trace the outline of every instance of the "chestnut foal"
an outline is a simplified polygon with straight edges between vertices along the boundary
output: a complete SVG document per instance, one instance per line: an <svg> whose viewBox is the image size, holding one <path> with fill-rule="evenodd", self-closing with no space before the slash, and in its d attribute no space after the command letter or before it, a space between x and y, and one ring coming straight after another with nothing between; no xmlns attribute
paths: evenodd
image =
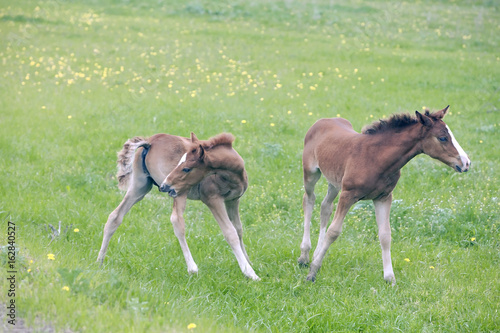
<svg viewBox="0 0 500 333"><path fill-rule="evenodd" d="M298 260L299 264L306 266L309 262L309 252L311 248L310 235L310 224L315 197L314 186L323 174L328 182L328 191L321 205L319 237L307 279L314 281L328 248L340 235L344 219L351 206L360 200L373 200L382 254L384 279L392 284L396 281L393 270L390 251L391 239L391 231L389 219L392 200L392 192L400 178L400 169L414 157L422 153L439 160L459 172L468 172L471 161L456 140L448 126L442 120L450 106L433 113L420 114L417 110L415 118L408 114L397 114L385 120L381 120L363 129L361 134L354 131L350 122L342 118L320 119L306 133L303 155L303 165L305 193L303 199L304 221L304 233L301 245L301 255ZM327 230L327 225L333 210L333 201L341 190L340 196L332 223Z"/></svg>
<svg viewBox="0 0 500 333"><path fill-rule="evenodd" d="M188 273L198 273L198 268L191 254L185 238L185 224L183 216L187 199L200 200L210 208L234 254L244 275L253 280L259 280L250 263L242 238L242 226L239 215L239 200L249 186L243 160L232 146L234 136L227 133L220 134L206 141L199 141L192 132L190 139L164 134L157 134L147 139L136 137L127 141L119 154L118 167L119 187L127 191L123 200L115 210L110 214L104 229L102 245L97 260L103 262L110 239L122 221L125 214L152 189L153 184L159 187L160 191L168 193L173 199L173 208L171 216L174 232L178 239L186 262Z"/></svg>

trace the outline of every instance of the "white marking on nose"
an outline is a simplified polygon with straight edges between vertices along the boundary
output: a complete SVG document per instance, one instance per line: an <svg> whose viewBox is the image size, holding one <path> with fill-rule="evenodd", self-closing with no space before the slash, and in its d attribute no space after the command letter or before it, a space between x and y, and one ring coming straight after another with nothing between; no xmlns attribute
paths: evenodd
<svg viewBox="0 0 500 333"><path fill-rule="evenodd" d="M470 160L467 155L458 142L455 138L452 132L448 126L446 124L446 127L452 140L452 143L454 147L455 147L459 154L462 162L463 167L467 170L470 164Z"/></svg>
<svg viewBox="0 0 500 333"><path fill-rule="evenodd" d="M187 153L185 153L181 158L178 164L179 165L185 162L186 160Z"/></svg>

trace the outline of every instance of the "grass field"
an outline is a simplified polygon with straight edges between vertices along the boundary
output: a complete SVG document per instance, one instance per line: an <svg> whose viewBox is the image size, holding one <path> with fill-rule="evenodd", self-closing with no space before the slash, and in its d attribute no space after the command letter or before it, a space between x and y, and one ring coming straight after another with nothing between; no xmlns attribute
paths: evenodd
<svg viewBox="0 0 500 333"><path fill-rule="evenodd" d="M51 329L57 332L355 332L492 332L500 330L500 171L500 8L496 1L422 1L414 2L295 0L84 1L0 1L0 209L1 229L0 311L2 330L31 326L35 332ZM473 162L470 173L460 174L426 156L419 156L403 169L392 210L392 254L397 286L385 284L372 202L360 202L348 213L342 235L330 249L315 283L306 282L307 270L297 266L302 230L302 141L307 130L318 118L340 116L350 119L355 129L396 112L442 108L451 105L446 121ZM190 277L169 220L172 200L155 189L131 211L112 239L103 268L96 264L105 219L124 197L115 184L116 153L128 138L164 132L188 137L192 130L202 140L227 130L236 136L235 147L245 160L250 185L240 204L248 253L261 282L246 280L210 211L200 202L190 201L186 211L187 239L200 273ZM8 223L15 224L15 296L9 296ZM10 325L4 309L15 300L17 325ZM313 220L313 247L317 240L320 198ZM52 240L48 224L58 227L60 221L62 235ZM327 193L324 179L317 186L318 199Z"/></svg>

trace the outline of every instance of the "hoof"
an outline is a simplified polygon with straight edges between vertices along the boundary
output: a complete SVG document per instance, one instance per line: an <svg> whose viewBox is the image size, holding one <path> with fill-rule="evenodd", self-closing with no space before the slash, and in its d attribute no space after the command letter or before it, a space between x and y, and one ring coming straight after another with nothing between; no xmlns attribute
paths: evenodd
<svg viewBox="0 0 500 333"><path fill-rule="evenodd" d="M252 276L248 276L248 278L254 281L259 281L261 280L260 277L256 276L258 275L254 275Z"/></svg>
<svg viewBox="0 0 500 333"><path fill-rule="evenodd" d="M99 267L102 267L103 265L104 258L100 259L102 258L98 258L96 262L99 264Z"/></svg>
<svg viewBox="0 0 500 333"><path fill-rule="evenodd" d="M260 281L260 279L255 272L251 267L246 268L248 269L242 270L242 273L249 279L256 281Z"/></svg>
<svg viewBox="0 0 500 333"><path fill-rule="evenodd" d="M306 279L308 281L310 281L314 283L316 280L315 276L310 274L309 274Z"/></svg>
<svg viewBox="0 0 500 333"><path fill-rule="evenodd" d="M301 257L298 258L298 263L300 267L309 267L309 258L301 256Z"/></svg>
<svg viewBox="0 0 500 333"><path fill-rule="evenodd" d="M395 275L392 275L384 277L385 282L391 284L391 286L395 286L396 284L396 280L394 276Z"/></svg>
<svg viewBox="0 0 500 333"><path fill-rule="evenodd" d="M305 262L305 263L298 261L299 267L302 268L307 268L309 267L309 263Z"/></svg>
<svg viewBox="0 0 500 333"><path fill-rule="evenodd" d="M189 267L187 270L189 274L193 275L198 273L198 267L196 265L193 267Z"/></svg>

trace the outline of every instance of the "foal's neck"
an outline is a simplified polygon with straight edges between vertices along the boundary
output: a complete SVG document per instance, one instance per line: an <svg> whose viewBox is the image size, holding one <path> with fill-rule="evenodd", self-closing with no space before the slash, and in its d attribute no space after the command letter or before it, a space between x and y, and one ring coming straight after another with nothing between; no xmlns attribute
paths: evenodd
<svg viewBox="0 0 500 333"><path fill-rule="evenodd" d="M221 147L216 147L216 150L210 152L209 156L207 159L207 165L212 169L212 173L218 170L222 170L233 173L241 178L244 178L245 174L244 162L240 155L231 147Z"/></svg>
<svg viewBox="0 0 500 333"><path fill-rule="evenodd" d="M420 126L414 125L404 131L398 132L387 132L376 136L374 143L377 145L380 154L383 154L385 166L389 172L397 172L413 158L418 154L422 153L421 142Z"/></svg>

